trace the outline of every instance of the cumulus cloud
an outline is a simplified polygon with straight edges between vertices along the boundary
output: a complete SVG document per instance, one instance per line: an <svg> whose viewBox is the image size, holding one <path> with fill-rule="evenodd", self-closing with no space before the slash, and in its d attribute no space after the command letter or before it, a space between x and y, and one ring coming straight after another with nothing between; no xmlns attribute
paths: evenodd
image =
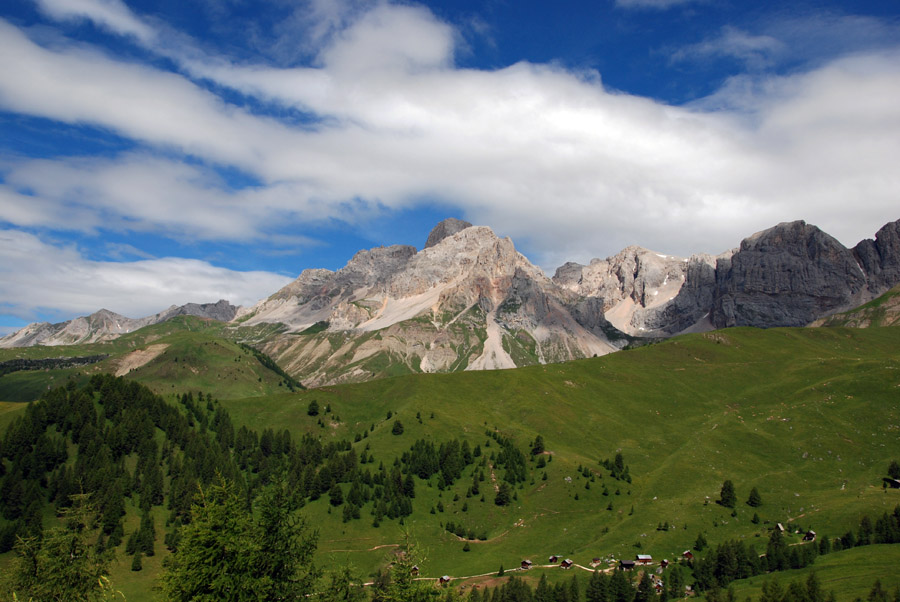
<svg viewBox="0 0 900 602"><path fill-rule="evenodd" d="M127 262L108 262L87 260L76 247L51 244L33 235L15 230L0 230L0 278L5 283L0 289L0 306L23 319L34 319L34 311L48 311L62 318L92 313L103 308L134 318L153 314L173 304L213 302L226 298L235 304L248 305L267 296L291 280L281 275L260 271L240 272L217 267L203 261L170 257Z"/></svg>
<svg viewBox="0 0 900 602"><path fill-rule="evenodd" d="M716 95L684 108L605 89L597 73L569 71L560 66L521 63L490 71L454 67L456 32L424 8L380 3L368 12L332 18L322 35L326 43L311 67L279 68L193 53L175 57L184 73L166 72L77 48L51 50L37 44L12 25L0 23L0 104L4 109L71 123L91 123L137 141L142 150L104 159L21 160L8 166L0 197L0 219L22 226L66 228L44 208L70 211L72 228L142 228L209 238L252 240L268 236L272 224L304 224L319 219L363 220L375 213L440 201L520 242L545 268L613 253L632 243L671 253L718 252L735 245L742 237L783 220L806 218L851 245L896 216L900 133L900 61L896 49L875 48L801 72L775 78L764 73L732 78ZM781 52L779 37L727 29L688 55L721 52L764 66ZM264 116L226 102L213 91L221 86L302 119ZM234 190L216 177L216 166L235 167L255 177L260 185Z"/></svg>

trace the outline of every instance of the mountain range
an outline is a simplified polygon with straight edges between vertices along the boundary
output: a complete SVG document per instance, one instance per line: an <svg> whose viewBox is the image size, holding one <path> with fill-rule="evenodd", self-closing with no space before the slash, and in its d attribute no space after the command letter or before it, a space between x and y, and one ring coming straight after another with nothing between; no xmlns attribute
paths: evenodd
<svg viewBox="0 0 900 602"><path fill-rule="evenodd" d="M228 322L231 337L253 344L275 359L289 373L309 386L370 379L393 374L507 368L607 354L632 344L688 332L736 326L804 326L872 300L900 282L900 220L884 225L872 240L864 240L850 250L818 228L801 221L783 223L745 238L738 247L715 256L702 254L682 258L632 246L609 258L592 260L588 265L566 263L550 278L516 250L510 238L500 238L489 228L450 218L435 226L422 249L400 244L360 251L341 270L307 269L290 284L251 307L235 307L224 300L214 304L174 306L153 316L132 320L105 310L60 324L35 323L0 340L0 347L71 344L104 341L180 314Z"/></svg>

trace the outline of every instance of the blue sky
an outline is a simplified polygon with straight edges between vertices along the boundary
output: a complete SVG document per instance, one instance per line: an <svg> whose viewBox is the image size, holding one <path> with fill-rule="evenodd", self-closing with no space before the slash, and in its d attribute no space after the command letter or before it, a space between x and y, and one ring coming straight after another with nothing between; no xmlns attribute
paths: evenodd
<svg viewBox="0 0 900 602"><path fill-rule="evenodd" d="M37 320L59 321L105 308L136 318L177 304L227 299L246 306L273 292L307 268L340 269L358 249L390 244L422 245L433 224L450 215L491 227L549 273L564 261L610 256L631 243L676 255L723 252L754 231L797 218L816 224L850 246L900 216L900 12L897 1L756 2L699 0L489 1L397 2L357 0L160 0L5 0L0 15L0 334Z"/></svg>

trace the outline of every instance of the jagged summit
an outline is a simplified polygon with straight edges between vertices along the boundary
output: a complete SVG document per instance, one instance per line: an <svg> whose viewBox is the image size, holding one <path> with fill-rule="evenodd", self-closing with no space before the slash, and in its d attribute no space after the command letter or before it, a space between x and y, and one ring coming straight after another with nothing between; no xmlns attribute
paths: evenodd
<svg viewBox="0 0 900 602"><path fill-rule="evenodd" d="M440 223L428 238L430 242L421 252L406 246L383 247L357 253L344 267L335 272L304 273L295 281L251 309L243 319L245 325L278 322L298 334L317 324L327 324L327 333L346 333L352 340L337 349L321 346L319 339L293 336L266 345L266 351L281 359L287 369L303 375L311 384L366 378L368 366L385 354L417 371L500 368L607 353L615 349L595 320L585 327L572 314L576 298L560 290L520 253L509 238L499 238L490 228L453 220ZM355 368L339 376L348 363ZM365 333L377 333L379 338L371 338Z"/></svg>
<svg viewBox="0 0 900 602"><path fill-rule="evenodd" d="M33 324L1 340L0 347L103 341L183 313L232 322L237 332L269 333L254 341L286 370L309 385L365 380L390 374L500 368L566 360L611 352L638 338L657 337L730 326L800 326L875 298L900 282L900 220L884 225L874 237L849 249L817 227L800 221L782 223L745 238L738 247L716 256L701 254L683 258L631 245L611 257L593 259L586 265L570 262L558 268L552 280L517 251L511 239L498 237L492 229L451 218L434 226L422 251L404 244L358 251L340 270L307 269L296 280L250 308L235 308L226 302L176 307L135 321L105 310L61 324ZM252 328L266 323L276 328Z"/></svg>
<svg viewBox="0 0 900 602"><path fill-rule="evenodd" d="M447 237L452 235L466 228L472 227L472 223L454 218L447 218L436 225L429 234L424 248L429 248L434 246Z"/></svg>

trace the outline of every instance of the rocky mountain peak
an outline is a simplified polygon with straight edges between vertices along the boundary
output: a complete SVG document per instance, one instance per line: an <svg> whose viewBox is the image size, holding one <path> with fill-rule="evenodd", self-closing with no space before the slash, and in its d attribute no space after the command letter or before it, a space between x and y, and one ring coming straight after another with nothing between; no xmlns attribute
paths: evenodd
<svg viewBox="0 0 900 602"><path fill-rule="evenodd" d="M782 223L744 239L737 252L729 258L719 258L716 269L716 296L711 319L716 327L739 326L803 326L820 317L865 301L868 276L853 253L838 241L818 228L803 221Z"/></svg>
<svg viewBox="0 0 900 602"><path fill-rule="evenodd" d="M888 223L877 232L874 240L868 239L861 241L852 251L860 264L869 276L869 290L876 295L900 281L900 220Z"/></svg>
<svg viewBox="0 0 900 602"><path fill-rule="evenodd" d="M447 218L436 225L430 233L423 248L427 249L436 245L444 239L455 234L460 231L467 228L472 227L472 223L454 218Z"/></svg>

